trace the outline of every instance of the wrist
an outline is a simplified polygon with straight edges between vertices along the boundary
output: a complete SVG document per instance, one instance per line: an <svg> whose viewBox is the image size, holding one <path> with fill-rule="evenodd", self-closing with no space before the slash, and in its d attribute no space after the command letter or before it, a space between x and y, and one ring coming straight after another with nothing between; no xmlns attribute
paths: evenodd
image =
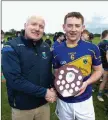
<svg viewBox="0 0 108 120"><path fill-rule="evenodd" d="M89 84L89 81L87 81L89 80L85 81L88 87Z"/></svg>

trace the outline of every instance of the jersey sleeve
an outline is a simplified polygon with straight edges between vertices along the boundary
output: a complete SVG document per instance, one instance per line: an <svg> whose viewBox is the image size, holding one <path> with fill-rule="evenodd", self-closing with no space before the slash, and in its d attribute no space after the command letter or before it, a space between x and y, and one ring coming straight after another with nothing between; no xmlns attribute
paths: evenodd
<svg viewBox="0 0 108 120"><path fill-rule="evenodd" d="M100 51L98 46L94 45L93 47L93 51L91 52L93 52L92 56L93 54L92 59L92 64L93 66L97 66L101 64L101 58Z"/></svg>

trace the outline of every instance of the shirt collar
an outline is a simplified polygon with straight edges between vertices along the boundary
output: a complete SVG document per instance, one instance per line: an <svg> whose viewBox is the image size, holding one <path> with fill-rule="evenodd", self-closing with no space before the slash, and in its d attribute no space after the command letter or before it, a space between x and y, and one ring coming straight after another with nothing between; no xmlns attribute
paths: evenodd
<svg viewBox="0 0 108 120"><path fill-rule="evenodd" d="M65 46L69 48L74 48L78 46L82 41L81 38L76 44L71 44L69 45L68 43L68 46L65 40L64 44Z"/></svg>

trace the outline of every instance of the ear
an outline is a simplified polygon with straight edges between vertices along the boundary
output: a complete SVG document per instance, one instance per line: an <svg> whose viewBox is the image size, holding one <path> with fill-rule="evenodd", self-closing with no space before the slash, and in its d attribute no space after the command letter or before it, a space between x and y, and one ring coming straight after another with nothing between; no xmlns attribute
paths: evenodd
<svg viewBox="0 0 108 120"><path fill-rule="evenodd" d="M26 27L26 23L24 23L24 30Z"/></svg>
<svg viewBox="0 0 108 120"><path fill-rule="evenodd" d="M85 25L83 25L82 28L82 33L85 28Z"/></svg>
<svg viewBox="0 0 108 120"><path fill-rule="evenodd" d="M62 25L64 32L65 30L65 24Z"/></svg>

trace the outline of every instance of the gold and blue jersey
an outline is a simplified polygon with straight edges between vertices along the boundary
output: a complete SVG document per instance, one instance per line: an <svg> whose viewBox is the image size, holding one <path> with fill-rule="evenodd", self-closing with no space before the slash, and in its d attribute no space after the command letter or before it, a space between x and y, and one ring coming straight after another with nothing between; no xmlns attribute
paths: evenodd
<svg viewBox="0 0 108 120"><path fill-rule="evenodd" d="M80 69L82 72L84 77L84 81L85 81L90 77L92 70L92 66L97 66L101 64L101 60L99 48L95 45L89 42L83 41L84 40L79 40L77 44L76 45L72 45L70 46L65 43L67 42L64 42L53 50L53 65L54 69L58 69L60 67L66 64L71 65L73 65ZM91 96L92 89L91 85L89 85L86 90L82 95L75 97L64 98L61 96L59 96L61 99L67 102L73 103L76 102L80 102L87 99Z"/></svg>

